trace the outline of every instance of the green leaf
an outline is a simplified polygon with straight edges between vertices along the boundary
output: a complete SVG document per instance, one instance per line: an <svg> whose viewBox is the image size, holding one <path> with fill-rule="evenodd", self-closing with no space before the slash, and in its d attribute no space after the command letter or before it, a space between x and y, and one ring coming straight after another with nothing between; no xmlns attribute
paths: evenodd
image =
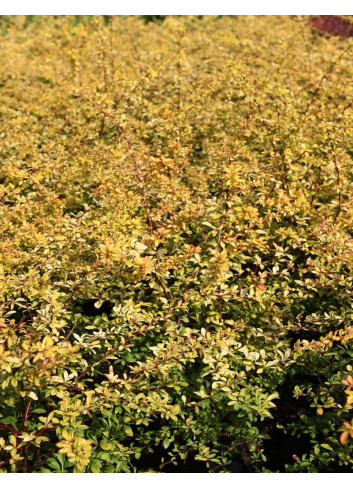
<svg viewBox="0 0 353 489"><path fill-rule="evenodd" d="M171 442L172 441L166 438L163 440L163 446L166 450L168 448Z"/></svg>
<svg viewBox="0 0 353 489"><path fill-rule="evenodd" d="M333 451L333 449L330 445L323 443L325 444L321 444L320 446L330 451Z"/></svg>
<svg viewBox="0 0 353 489"><path fill-rule="evenodd" d="M59 463L56 459L52 458L49 458L46 463L52 468L60 472L61 472L61 467Z"/></svg>
<svg viewBox="0 0 353 489"><path fill-rule="evenodd" d="M14 425L15 424L18 422L16 418L13 416L8 416L8 417L1 419L0 422L4 424Z"/></svg>
<svg viewBox="0 0 353 489"><path fill-rule="evenodd" d="M124 430L127 435L132 437L134 434L130 426L126 426L124 429Z"/></svg>

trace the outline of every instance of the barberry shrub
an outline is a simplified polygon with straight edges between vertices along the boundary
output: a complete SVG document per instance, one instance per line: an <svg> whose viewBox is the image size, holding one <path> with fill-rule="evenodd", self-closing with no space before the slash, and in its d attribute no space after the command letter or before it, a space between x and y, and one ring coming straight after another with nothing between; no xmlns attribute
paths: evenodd
<svg viewBox="0 0 353 489"><path fill-rule="evenodd" d="M0 471L5 472L92 472L191 471L228 472L241 464L249 471L317 472L351 470L353 385L352 370L353 308L352 106L352 40L321 34L303 17L167 17L157 24L138 17L37 17L32 23L19 16L6 18L0 45L0 199L1 203L0 278L1 313L0 330ZM276 466L273 451L279 457L283 436L289 456Z"/></svg>

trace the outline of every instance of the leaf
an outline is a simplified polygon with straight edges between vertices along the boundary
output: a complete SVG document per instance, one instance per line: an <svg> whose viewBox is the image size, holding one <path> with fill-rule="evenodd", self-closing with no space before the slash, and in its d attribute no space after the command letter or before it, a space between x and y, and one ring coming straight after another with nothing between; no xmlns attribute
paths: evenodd
<svg viewBox="0 0 353 489"><path fill-rule="evenodd" d="M6 424L13 425L17 423L17 419L13 416L9 416L5 418L3 418L1 419L1 423Z"/></svg>
<svg viewBox="0 0 353 489"><path fill-rule="evenodd" d="M59 461L63 469L65 467L65 463L66 459L65 455L60 453L58 453L57 452L56 457Z"/></svg>
<svg viewBox="0 0 353 489"><path fill-rule="evenodd" d="M47 461L47 465L57 471L61 472L61 467L59 463L56 459L52 458L49 458Z"/></svg>
<svg viewBox="0 0 353 489"><path fill-rule="evenodd" d="M166 438L163 440L163 446L166 450L168 448L171 442L172 441Z"/></svg>
<svg viewBox="0 0 353 489"><path fill-rule="evenodd" d="M349 432L344 431L346 432L341 433L340 438L340 442L343 446L347 441L349 436Z"/></svg>
<svg viewBox="0 0 353 489"><path fill-rule="evenodd" d="M207 221L204 221L200 224L202 224L209 227L213 229L216 229L212 224Z"/></svg>
<svg viewBox="0 0 353 489"><path fill-rule="evenodd" d="M333 449L330 445L323 443L325 444L321 444L320 446L330 451L333 451Z"/></svg>
<svg viewBox="0 0 353 489"><path fill-rule="evenodd" d="M24 442L33 441L31 440L35 439L35 435L31 434L25 434L24 432L22 440Z"/></svg>

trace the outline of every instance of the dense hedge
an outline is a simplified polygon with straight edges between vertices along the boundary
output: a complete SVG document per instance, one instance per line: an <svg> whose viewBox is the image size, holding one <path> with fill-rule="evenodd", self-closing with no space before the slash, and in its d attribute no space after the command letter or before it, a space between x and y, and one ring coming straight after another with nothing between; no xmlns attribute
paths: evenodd
<svg viewBox="0 0 353 489"><path fill-rule="evenodd" d="M161 25L135 17L98 18L77 23L69 17L40 17L29 24L24 17L11 17L0 43L0 194L1 206L0 275L1 293L0 354L1 376L0 425L0 468L2 472L267 471L309 472L351 470L353 385L352 358L353 233L352 40L320 34L302 17L167 17Z"/></svg>

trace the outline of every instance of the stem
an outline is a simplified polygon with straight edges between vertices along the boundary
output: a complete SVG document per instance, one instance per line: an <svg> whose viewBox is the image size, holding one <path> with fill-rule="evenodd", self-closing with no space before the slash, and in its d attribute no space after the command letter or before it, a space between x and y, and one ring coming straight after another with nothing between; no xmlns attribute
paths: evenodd
<svg viewBox="0 0 353 489"><path fill-rule="evenodd" d="M334 216L334 221L335 223L341 211L341 201L342 201L340 185L340 171L339 167L337 163L336 155L337 154L333 153L333 160L335 168L336 178L336 182L338 190L338 204L335 217Z"/></svg>
<svg viewBox="0 0 353 489"><path fill-rule="evenodd" d="M10 426L9 425L0 423L0 428L4 429L13 433L16 437L20 435L20 432Z"/></svg>

